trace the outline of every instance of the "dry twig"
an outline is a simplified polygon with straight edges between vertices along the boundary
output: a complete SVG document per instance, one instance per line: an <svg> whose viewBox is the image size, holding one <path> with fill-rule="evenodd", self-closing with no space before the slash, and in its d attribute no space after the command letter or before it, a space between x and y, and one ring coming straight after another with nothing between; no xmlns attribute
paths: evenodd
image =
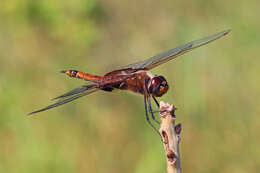
<svg viewBox="0 0 260 173"><path fill-rule="evenodd" d="M167 165L167 173L181 173L180 156L179 148L180 136L181 128L181 124L179 124L175 125L175 122L176 118L174 114L175 108L174 106L169 104L162 101L160 103L160 115L161 121L160 130L159 130L161 135L164 147L166 153Z"/></svg>

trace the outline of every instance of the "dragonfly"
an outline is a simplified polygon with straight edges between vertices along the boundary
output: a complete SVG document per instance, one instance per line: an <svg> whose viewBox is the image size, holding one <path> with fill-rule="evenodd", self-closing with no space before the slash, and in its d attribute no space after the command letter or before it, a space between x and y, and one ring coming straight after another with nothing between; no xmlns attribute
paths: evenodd
<svg viewBox="0 0 260 173"><path fill-rule="evenodd" d="M120 68L112 71L102 76L95 75L75 70L62 70L61 73L64 73L70 77L75 78L82 79L86 81L91 82L87 85L83 85L53 99L51 100L56 100L56 102L48 106L38 110L29 113L29 115L45 111L70 102L77 99L95 92L102 90L108 92L110 92L116 89L123 90L128 90L133 92L144 96L144 100L145 114L147 122L155 129L156 129L151 120L151 119L158 123L160 122L155 118L154 113L157 111L153 111L151 104L151 97L159 108L159 104L156 98L161 96L165 94L168 90L169 86L166 80L163 76L159 75L154 75L148 71L175 58L183 54L201 46L205 45L226 35L231 31L229 30L224 30L224 31L190 42L154 56L146 60L134 63Z"/></svg>

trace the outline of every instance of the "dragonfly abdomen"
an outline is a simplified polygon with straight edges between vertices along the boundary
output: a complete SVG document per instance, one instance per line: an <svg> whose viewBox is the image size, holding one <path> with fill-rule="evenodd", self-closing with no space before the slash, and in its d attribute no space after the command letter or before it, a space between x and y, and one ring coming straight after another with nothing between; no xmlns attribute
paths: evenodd
<svg viewBox="0 0 260 173"><path fill-rule="evenodd" d="M76 78L77 78L89 81L96 82L96 83L100 81L102 78L103 80L103 76L92 75L92 74L82 72L75 70L63 70L65 71L61 71L61 73L64 73L71 77Z"/></svg>

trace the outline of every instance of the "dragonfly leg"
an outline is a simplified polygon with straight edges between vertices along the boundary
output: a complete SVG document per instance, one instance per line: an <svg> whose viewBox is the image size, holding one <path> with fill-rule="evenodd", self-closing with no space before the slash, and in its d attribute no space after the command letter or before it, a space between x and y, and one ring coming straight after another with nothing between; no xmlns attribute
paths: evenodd
<svg viewBox="0 0 260 173"><path fill-rule="evenodd" d="M155 126L151 123L148 112L147 107L147 98L148 97L144 96L144 100L145 110L146 119L150 126L161 136L160 133Z"/></svg>
<svg viewBox="0 0 260 173"><path fill-rule="evenodd" d="M148 99L148 103L149 111L151 114L153 120L158 124L160 124L160 122L155 118L153 110L152 110L150 97L146 98Z"/></svg>
<svg viewBox="0 0 260 173"><path fill-rule="evenodd" d="M160 107L159 103L158 102L154 96L152 96L153 99L158 107Z"/></svg>

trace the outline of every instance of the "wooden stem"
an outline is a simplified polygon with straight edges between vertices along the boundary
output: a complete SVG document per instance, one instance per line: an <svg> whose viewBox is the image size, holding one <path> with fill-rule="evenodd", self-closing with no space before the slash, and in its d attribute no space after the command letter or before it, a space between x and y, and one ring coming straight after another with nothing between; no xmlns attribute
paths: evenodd
<svg viewBox="0 0 260 173"><path fill-rule="evenodd" d="M165 153L166 151L167 169L167 173L181 173L180 153L179 150L180 136L181 128L181 124L179 124L175 125L175 122L176 118L174 114L176 108L172 105L169 104L162 101L160 103L160 117L161 121L160 130L159 130L161 135L164 147Z"/></svg>

